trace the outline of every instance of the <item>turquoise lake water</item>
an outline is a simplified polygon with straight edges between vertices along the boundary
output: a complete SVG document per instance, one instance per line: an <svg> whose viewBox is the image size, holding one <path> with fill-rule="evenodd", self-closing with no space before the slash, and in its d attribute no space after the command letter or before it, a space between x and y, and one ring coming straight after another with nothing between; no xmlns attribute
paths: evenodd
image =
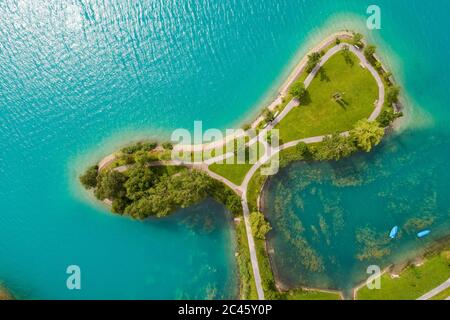
<svg viewBox="0 0 450 320"><path fill-rule="evenodd" d="M345 204L344 244L351 243L356 227L366 225L380 231L394 223L403 224L406 217L420 214L432 195L437 199L433 211L433 237L445 232L448 220L448 175L445 163L450 154L447 139L450 134L448 105L450 100L448 55L450 51L449 22L450 2L443 0L432 1L378 0L382 10L382 29L373 33L364 28L365 10L372 1L312 1L191 1L5 0L0 3L0 201L0 280L22 298L224 298L236 296L236 285L232 228L224 208L211 201L180 212L167 220L138 222L111 215L93 203L78 185L77 177L84 168L129 141L144 137L162 137L178 127L192 128L194 120L203 120L205 127L226 128L252 118L262 102L276 95L276 89L295 62L312 45L331 32L345 28L359 29L378 45L382 56L397 76L407 94L404 98L411 124L401 136L392 138L373 154L352 159L341 165L362 168L361 176L371 176L370 183L347 188L333 188L328 176L308 187ZM361 274L356 269L353 277L342 273L358 264L351 252L318 242L316 248L324 255L333 250L343 271L330 272L323 284L345 287ZM329 165L317 165L312 169L296 164L285 170L271 182L274 200L283 190L276 181L286 175L293 178L283 182L293 194L303 194L294 181L311 170L328 173ZM82 291L66 290L66 266L78 264L82 271ZM317 195L306 202L304 215L311 220L321 209ZM392 248L393 255L421 243L404 234L399 248ZM405 206L397 210L386 210L386 204L393 202L396 194ZM292 276L297 270L286 271L285 279L300 284L305 278ZM371 201L361 213L354 206L367 197ZM286 203L286 208L294 207L295 203ZM317 281L305 274L307 281ZM400 185L410 180L405 189Z"/></svg>

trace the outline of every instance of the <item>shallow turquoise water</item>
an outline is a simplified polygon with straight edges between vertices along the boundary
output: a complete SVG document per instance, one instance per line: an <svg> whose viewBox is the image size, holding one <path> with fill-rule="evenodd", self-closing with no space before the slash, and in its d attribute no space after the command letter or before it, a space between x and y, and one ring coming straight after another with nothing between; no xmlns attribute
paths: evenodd
<svg viewBox="0 0 450 320"><path fill-rule="evenodd" d="M298 56L331 30L356 27L367 34L363 26L363 17L369 1L208 1L119 1L7 0L0 3L0 171L0 278L19 296L30 298L125 298L234 297L235 287L232 236L222 208L210 201L165 221L135 222L109 215L88 201L78 185L76 178L83 168L128 140L148 136L161 136L178 127L191 127L194 120L204 120L204 127L225 128L253 116L259 103L276 94L276 88ZM422 1L378 1L383 10L383 30L371 34L408 93L408 106L415 106L416 122L425 127L392 142L406 154L417 145L427 144L415 157L429 159L424 164L434 168L449 156L448 149L428 147L430 136L440 141L448 134L448 54L450 45L447 19L450 3L444 0L427 4ZM202 226L186 227L180 222L191 212L199 214L217 214L220 218L213 232L205 233ZM65 267L69 264L80 264L83 276L83 290L71 293L65 287ZM354 195L364 196L364 188L355 188ZM390 157L381 149L373 157ZM416 110L425 110L430 115L426 116Z"/></svg>

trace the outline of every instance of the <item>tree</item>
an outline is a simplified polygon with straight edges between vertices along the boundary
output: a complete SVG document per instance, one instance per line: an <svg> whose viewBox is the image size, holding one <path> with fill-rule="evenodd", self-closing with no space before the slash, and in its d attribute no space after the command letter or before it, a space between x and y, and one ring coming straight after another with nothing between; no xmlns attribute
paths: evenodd
<svg viewBox="0 0 450 320"><path fill-rule="evenodd" d="M114 170L106 172L108 173L102 174L98 176L96 195L100 200L106 199L107 198L113 200L119 198L125 197L126 193L126 188L125 190L124 184L127 179L124 174Z"/></svg>
<svg viewBox="0 0 450 320"><path fill-rule="evenodd" d="M150 161L150 157L147 151L141 150L140 150L136 152L134 158L136 163L142 166L143 165L144 165Z"/></svg>
<svg viewBox="0 0 450 320"><path fill-rule="evenodd" d="M309 73L313 72L312 71L319 62L321 58L321 56L319 52L314 52L309 55L308 56L308 61L306 67L306 71Z"/></svg>
<svg viewBox="0 0 450 320"><path fill-rule="evenodd" d="M355 45L359 47L363 47L362 38L363 40L363 35L360 33L354 33L353 36L352 41L351 41L353 45Z"/></svg>
<svg viewBox="0 0 450 320"><path fill-rule="evenodd" d="M145 151L149 151L153 150L157 147L157 143L155 142L147 142L143 144L142 143L142 147L141 150Z"/></svg>
<svg viewBox="0 0 450 320"><path fill-rule="evenodd" d="M391 79L390 79L392 76L392 72L387 72L383 74L383 77L386 82L390 84L388 85L391 85Z"/></svg>
<svg viewBox="0 0 450 320"><path fill-rule="evenodd" d="M350 135L354 140L358 148L366 152L370 152L374 146L378 145L381 141L384 134L384 129L380 127L380 124L376 121L370 121L366 119L365 120L361 120L357 122L353 130L351 130Z"/></svg>
<svg viewBox="0 0 450 320"><path fill-rule="evenodd" d="M172 150L173 148L173 144L169 142L165 142L167 143L163 143L162 146L165 150Z"/></svg>
<svg viewBox="0 0 450 320"><path fill-rule="evenodd" d="M315 159L323 161L334 160L336 161L341 159L347 157L353 153L356 149L354 144L350 138L337 133L332 135L325 137L322 142L318 147L315 153Z"/></svg>
<svg viewBox="0 0 450 320"><path fill-rule="evenodd" d="M307 91L303 83L299 81L296 81L292 86L290 90L290 93L296 98L301 101L302 100L304 99L307 93Z"/></svg>
<svg viewBox="0 0 450 320"><path fill-rule="evenodd" d="M85 188L87 189L91 189L96 187L97 186L98 166L96 165L88 168L84 174L79 177L80 181Z"/></svg>
<svg viewBox="0 0 450 320"><path fill-rule="evenodd" d="M376 52L376 46L372 45L368 45L364 50L364 54L366 58L370 61L373 61L375 52Z"/></svg>
<svg viewBox="0 0 450 320"><path fill-rule="evenodd" d="M166 216L177 208L184 208L193 205L206 197L212 189L212 179L202 172L196 171L189 171L187 170L171 176L162 176L159 182L146 191L142 197L132 203L125 209L125 213L133 217L141 219L150 216L154 216L161 217Z"/></svg>
<svg viewBox="0 0 450 320"><path fill-rule="evenodd" d="M263 214L259 212L252 212L250 215L250 222L253 235L258 239L265 240L266 234L272 229L269 223L265 218Z"/></svg>
<svg viewBox="0 0 450 320"><path fill-rule="evenodd" d="M388 88L386 95L386 101L390 107L393 103L397 103L400 92L400 87L396 86Z"/></svg>
<svg viewBox="0 0 450 320"><path fill-rule="evenodd" d="M274 113L268 108L266 108L264 112L264 118L266 123L269 123L273 121L274 119Z"/></svg>
<svg viewBox="0 0 450 320"><path fill-rule="evenodd" d="M377 119L377 120L383 128L387 127L396 119L403 116L403 113L401 112L393 112L395 111L391 109L393 108L388 108L388 110L383 110Z"/></svg>

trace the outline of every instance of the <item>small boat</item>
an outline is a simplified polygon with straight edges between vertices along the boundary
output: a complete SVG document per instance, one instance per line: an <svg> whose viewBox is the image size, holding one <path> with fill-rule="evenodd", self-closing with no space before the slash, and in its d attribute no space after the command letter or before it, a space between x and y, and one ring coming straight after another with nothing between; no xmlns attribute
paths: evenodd
<svg viewBox="0 0 450 320"><path fill-rule="evenodd" d="M420 238L422 238L430 234L431 232L431 230L426 230L422 231L418 233L417 232L417 237Z"/></svg>
<svg viewBox="0 0 450 320"><path fill-rule="evenodd" d="M394 226L390 232L389 236L392 240L393 239L396 237L399 230L398 226L395 226L395 228Z"/></svg>

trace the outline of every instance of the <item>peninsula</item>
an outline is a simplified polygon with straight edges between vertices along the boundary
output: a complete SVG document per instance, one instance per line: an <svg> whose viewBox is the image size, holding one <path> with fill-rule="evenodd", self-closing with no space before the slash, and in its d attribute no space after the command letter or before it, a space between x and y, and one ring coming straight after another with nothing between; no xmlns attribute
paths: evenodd
<svg viewBox="0 0 450 320"><path fill-rule="evenodd" d="M140 142L129 146L107 157L87 170L80 178L81 183L116 213L142 219L152 216L164 217L178 209L188 207L208 197L212 197L225 205L234 216L237 241L237 261L240 279L240 298L245 299L339 299L343 296L337 292L305 289L282 291L277 287L266 250L265 237L271 228L259 206L259 196L267 177L262 170L267 169L267 164L277 156L282 167L293 161L337 161L358 152L369 152L380 143L388 126L401 115L397 107L399 92L391 73L385 68L375 54L376 47L366 43L361 34L344 31L334 34L313 49L299 63L283 85L275 101L269 105L254 122L243 126L243 132L253 128L257 133L256 138L247 138L245 145L246 154L255 151L258 161L241 163L225 160L236 158L236 153L227 153L227 146L235 144L240 135L228 136L221 140L199 145L174 145L170 143ZM182 161L173 158L174 151L188 153L188 161L185 156ZM275 128L279 134L279 144L273 144L273 139L270 135Z"/></svg>

